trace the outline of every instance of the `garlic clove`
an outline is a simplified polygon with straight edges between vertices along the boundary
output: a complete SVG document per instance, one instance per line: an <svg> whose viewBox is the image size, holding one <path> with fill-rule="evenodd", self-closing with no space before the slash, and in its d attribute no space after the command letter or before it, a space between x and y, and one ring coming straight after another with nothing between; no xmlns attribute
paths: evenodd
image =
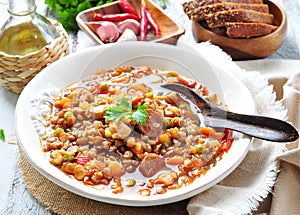
<svg viewBox="0 0 300 215"><path fill-rule="evenodd" d="M119 38L117 41L118 42L133 41L137 41L137 37L133 31L131 29L127 28L128 29L125 29L123 33Z"/></svg>

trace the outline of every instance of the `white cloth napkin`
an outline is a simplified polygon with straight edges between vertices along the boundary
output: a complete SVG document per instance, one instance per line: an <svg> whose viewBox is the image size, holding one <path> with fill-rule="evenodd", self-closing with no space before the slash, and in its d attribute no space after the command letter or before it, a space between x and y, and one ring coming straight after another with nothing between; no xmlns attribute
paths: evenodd
<svg viewBox="0 0 300 215"><path fill-rule="evenodd" d="M210 189L192 198L187 208L189 214L248 214L257 210L261 202L265 200L272 190L275 184L279 170L279 162L276 158L281 155L285 155L290 159L294 159L286 153L286 149L285 144L276 143L254 139L254 140L246 157L239 167L231 174L221 182ZM296 110L290 110L290 114L298 113L297 120L299 119L299 103L295 106L290 104L294 104L295 96L299 99L299 81L286 84L284 89L286 92L282 101L278 101L272 85L270 85L267 79L255 71L251 72L241 69L236 63L232 61L230 57L219 48L207 42L198 44L193 46L207 61L219 65L225 70L230 71L244 83L250 91L254 99L256 107L257 114L287 120L287 110L283 104L294 107ZM278 189L282 190L284 187L280 186ZM282 198L278 198L278 201L282 201ZM299 159L294 162L300 163ZM293 91L298 90L298 94ZM278 211L277 207L274 211Z"/></svg>

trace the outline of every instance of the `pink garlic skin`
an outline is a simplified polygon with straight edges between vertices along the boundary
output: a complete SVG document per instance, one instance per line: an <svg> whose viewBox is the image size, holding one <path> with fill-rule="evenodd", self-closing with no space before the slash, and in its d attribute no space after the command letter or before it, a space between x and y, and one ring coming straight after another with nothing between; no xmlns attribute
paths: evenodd
<svg viewBox="0 0 300 215"><path fill-rule="evenodd" d="M122 33L128 28L134 32L136 36L139 34L139 30L140 24L137 20L132 19L128 19L123 21L118 24L118 28L120 32L121 33Z"/></svg>
<svg viewBox="0 0 300 215"><path fill-rule="evenodd" d="M119 38L120 32L117 26L117 25L112 22L108 21L101 21L99 22L98 22L100 26L96 29L96 32L100 39L105 43L109 43L114 42Z"/></svg>

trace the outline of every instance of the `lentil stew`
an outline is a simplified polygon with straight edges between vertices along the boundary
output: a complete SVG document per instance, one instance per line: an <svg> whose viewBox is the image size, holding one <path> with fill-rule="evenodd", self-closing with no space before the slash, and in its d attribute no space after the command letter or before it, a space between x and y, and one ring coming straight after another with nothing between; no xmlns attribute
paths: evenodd
<svg viewBox="0 0 300 215"><path fill-rule="evenodd" d="M173 71L164 71L144 66L139 67L123 66L114 69L100 70L94 75L61 90L60 94L50 101L50 113L42 117L46 120L45 135L40 137L42 149L51 164L59 168L62 172L87 185L94 186L101 186L115 194L130 192L138 193L143 196L148 196L166 193L170 190L178 189L194 182L194 180L203 175L221 159L223 154L229 150L233 141L233 134L231 130L206 127L201 120L201 110L181 95L159 87L163 83L179 83L194 89L200 94L216 105L222 108L227 108L216 94L209 92L206 86L194 80L184 77Z"/></svg>

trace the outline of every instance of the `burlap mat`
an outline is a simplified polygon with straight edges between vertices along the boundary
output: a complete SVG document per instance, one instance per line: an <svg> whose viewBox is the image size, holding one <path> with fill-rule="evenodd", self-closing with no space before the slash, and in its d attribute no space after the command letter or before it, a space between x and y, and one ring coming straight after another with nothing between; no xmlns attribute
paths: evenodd
<svg viewBox="0 0 300 215"><path fill-rule="evenodd" d="M31 194L48 210L61 215L68 214L66 215L99 214L112 215L116 214L121 215L139 215L143 214L152 215L167 215L175 213L179 215L183 215L187 214L186 207L189 201L189 199L171 204L149 207L132 207L120 206L101 202L93 200L77 195L66 190L55 184L47 179L34 169L34 167L27 161L25 157L19 149L20 153L20 158L19 165L21 168L23 177L26 185Z"/></svg>

